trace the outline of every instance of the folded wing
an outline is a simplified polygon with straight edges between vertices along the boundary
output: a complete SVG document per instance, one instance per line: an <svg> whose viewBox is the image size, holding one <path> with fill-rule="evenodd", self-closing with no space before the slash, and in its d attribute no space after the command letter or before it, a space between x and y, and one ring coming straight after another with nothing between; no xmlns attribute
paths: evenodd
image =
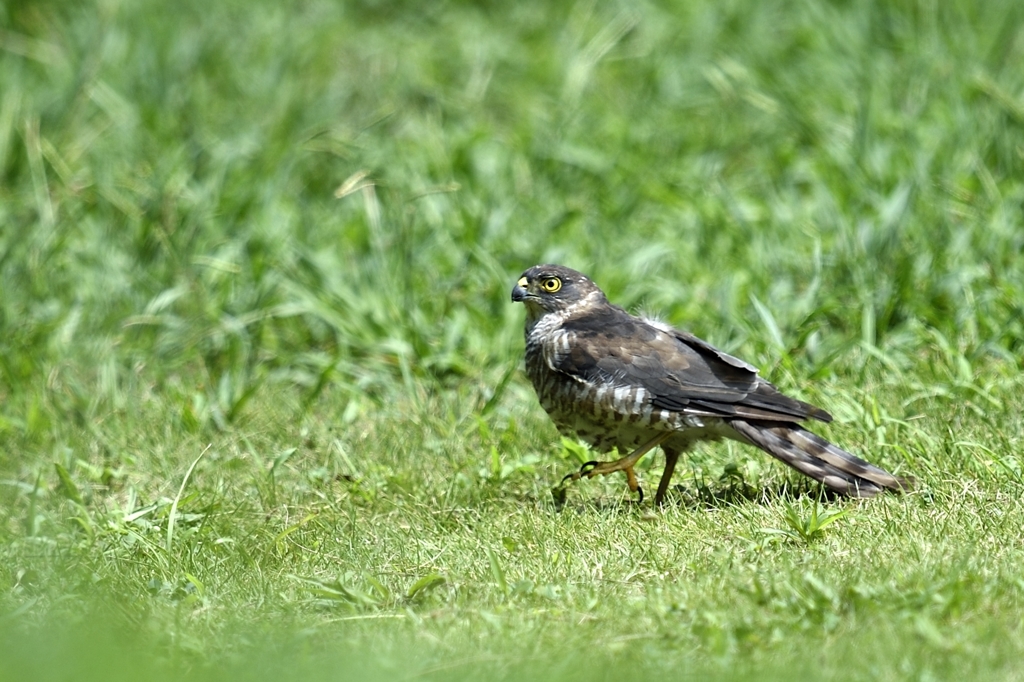
<svg viewBox="0 0 1024 682"><path fill-rule="evenodd" d="M552 369L600 385L644 389L648 400L655 408L690 414L794 423L808 418L830 422L831 416L824 410L782 394L771 384L758 376L756 368L715 348L706 342L690 334L632 316L616 306L608 306L563 323L562 330L567 334L568 350L554 355Z"/></svg>

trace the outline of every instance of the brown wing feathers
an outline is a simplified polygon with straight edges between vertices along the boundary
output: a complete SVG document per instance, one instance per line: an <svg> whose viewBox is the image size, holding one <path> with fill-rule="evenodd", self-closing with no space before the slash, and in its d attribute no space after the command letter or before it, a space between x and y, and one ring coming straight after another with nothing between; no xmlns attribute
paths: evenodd
<svg viewBox="0 0 1024 682"><path fill-rule="evenodd" d="M830 422L831 416L825 411L782 394L770 384L759 377L753 367L720 351L691 335L657 328L615 306L609 305L567 321L562 328L573 335L573 343L558 367L561 371L588 379L612 379L621 385L642 386L648 393L653 407L672 411L795 422L810 418Z"/></svg>

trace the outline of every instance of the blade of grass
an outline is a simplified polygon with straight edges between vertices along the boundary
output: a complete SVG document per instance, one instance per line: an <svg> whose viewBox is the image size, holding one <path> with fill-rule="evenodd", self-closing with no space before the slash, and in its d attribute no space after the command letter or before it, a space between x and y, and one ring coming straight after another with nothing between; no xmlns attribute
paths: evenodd
<svg viewBox="0 0 1024 682"><path fill-rule="evenodd" d="M172 549L178 505L188 481L195 468L204 455L212 448L212 443L207 445L204 449L192 462L184 476L178 491L173 501L169 512L165 548L166 552L170 554Z"/></svg>

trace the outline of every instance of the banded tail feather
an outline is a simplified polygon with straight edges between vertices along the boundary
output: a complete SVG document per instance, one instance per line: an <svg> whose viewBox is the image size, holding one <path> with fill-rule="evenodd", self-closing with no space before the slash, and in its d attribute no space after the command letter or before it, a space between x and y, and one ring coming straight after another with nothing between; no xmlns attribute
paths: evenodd
<svg viewBox="0 0 1024 682"><path fill-rule="evenodd" d="M810 431L796 425L735 419L727 421L732 428L746 440L781 461L838 493L855 497L872 497L886 489L899 492L911 489L912 482L906 478L895 476L842 449Z"/></svg>

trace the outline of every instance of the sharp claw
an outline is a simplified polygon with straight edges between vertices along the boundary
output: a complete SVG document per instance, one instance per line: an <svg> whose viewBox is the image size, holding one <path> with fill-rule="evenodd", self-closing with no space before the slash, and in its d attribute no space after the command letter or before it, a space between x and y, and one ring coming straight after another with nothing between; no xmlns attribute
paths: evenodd
<svg viewBox="0 0 1024 682"><path fill-rule="evenodd" d="M644 492L642 487L638 487L637 492L639 497L638 502L638 504L643 502L644 498Z"/></svg>
<svg viewBox="0 0 1024 682"><path fill-rule="evenodd" d="M580 467L579 471L571 473L563 477L561 484L562 485L571 480L573 481L578 480L583 477L586 477L598 466L599 462L595 461L590 461L585 463Z"/></svg>

